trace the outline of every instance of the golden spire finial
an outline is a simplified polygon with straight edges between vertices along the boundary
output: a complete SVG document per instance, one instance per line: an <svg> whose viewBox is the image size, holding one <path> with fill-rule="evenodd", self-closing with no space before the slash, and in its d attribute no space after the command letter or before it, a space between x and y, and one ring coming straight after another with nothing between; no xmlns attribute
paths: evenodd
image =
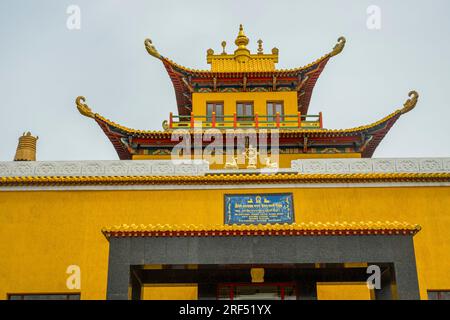
<svg viewBox="0 0 450 320"><path fill-rule="evenodd" d="M14 157L14 161L36 161L36 143L39 137L35 136L37 137L32 136L30 132L28 131L27 133L23 133L23 134L19 139L18 145L16 151L16 153Z"/></svg>
<svg viewBox="0 0 450 320"><path fill-rule="evenodd" d="M249 39L246 36L243 30L243 28L242 24L240 24L239 31L238 35L235 41L235 44L239 47L243 46L244 47L249 43Z"/></svg>
<svg viewBox="0 0 450 320"><path fill-rule="evenodd" d="M235 41L235 43L238 47L235 51L235 59L240 62L246 62L250 57L250 52L246 47L249 42L249 40L244 33L242 24L240 24L239 31L238 35Z"/></svg>
<svg viewBox="0 0 450 320"><path fill-rule="evenodd" d="M258 44L258 54L263 54L263 48L262 46L263 42L260 38L257 42Z"/></svg>

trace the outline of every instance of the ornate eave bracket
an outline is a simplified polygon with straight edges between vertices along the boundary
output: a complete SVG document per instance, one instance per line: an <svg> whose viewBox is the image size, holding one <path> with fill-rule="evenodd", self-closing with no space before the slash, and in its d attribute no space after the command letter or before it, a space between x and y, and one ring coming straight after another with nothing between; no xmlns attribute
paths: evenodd
<svg viewBox="0 0 450 320"><path fill-rule="evenodd" d="M338 41L334 47L333 48L329 55L331 57L332 57L340 53L341 53L345 46L346 42L346 41L345 37L342 36L337 39L337 41Z"/></svg>
<svg viewBox="0 0 450 320"><path fill-rule="evenodd" d="M157 50L150 39L145 39L144 44L146 49L149 54L158 59L162 59L162 57Z"/></svg>
<svg viewBox="0 0 450 320"><path fill-rule="evenodd" d="M400 110L401 114L404 114L410 111L416 106L418 99L419 95L417 91L413 90L409 92L408 95L410 98L406 100L404 104L403 103L403 108Z"/></svg>
<svg viewBox="0 0 450 320"><path fill-rule="evenodd" d="M86 98L83 96L78 96L75 101L77 106L78 111L83 115L90 118L95 118L95 115L86 103L85 104Z"/></svg>

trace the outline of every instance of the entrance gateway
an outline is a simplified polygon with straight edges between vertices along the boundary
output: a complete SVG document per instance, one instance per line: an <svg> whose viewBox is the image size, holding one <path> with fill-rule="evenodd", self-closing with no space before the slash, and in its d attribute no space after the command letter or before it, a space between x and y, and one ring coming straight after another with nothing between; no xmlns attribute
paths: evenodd
<svg viewBox="0 0 450 320"><path fill-rule="evenodd" d="M196 229L172 231L148 226L134 229L126 226L102 230L110 244L107 295L107 299L142 299L143 286L163 284L192 285L197 286L197 299L317 299L317 283L332 282L346 283L365 282L370 275L367 271L367 265L378 265L381 271L381 288L373 291L374 299L419 299L419 292L413 242L413 237L419 230L408 226L386 229L382 231L360 226L344 232L332 226L314 231L304 229L299 225L277 226L268 225L253 232L247 226L225 226L212 230Z"/></svg>

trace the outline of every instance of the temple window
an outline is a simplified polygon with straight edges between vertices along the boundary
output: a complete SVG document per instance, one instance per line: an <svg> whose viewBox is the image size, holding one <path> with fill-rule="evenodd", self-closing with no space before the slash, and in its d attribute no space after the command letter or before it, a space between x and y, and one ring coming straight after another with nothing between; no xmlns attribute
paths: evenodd
<svg viewBox="0 0 450 320"><path fill-rule="evenodd" d="M237 102L236 108L237 118L238 121L254 121L254 111L253 102Z"/></svg>
<svg viewBox="0 0 450 320"><path fill-rule="evenodd" d="M282 101L270 101L268 102L267 103L267 121L274 122L276 121L276 114L277 112L282 116L284 115L284 106ZM281 119L283 122L283 117L280 117L280 121Z"/></svg>
<svg viewBox="0 0 450 320"><path fill-rule="evenodd" d="M210 122L212 121L212 115L214 111L216 115L216 121L223 121L223 114L224 116L223 110L224 110L223 106L223 102L207 102L207 108L206 113L207 117L207 121Z"/></svg>

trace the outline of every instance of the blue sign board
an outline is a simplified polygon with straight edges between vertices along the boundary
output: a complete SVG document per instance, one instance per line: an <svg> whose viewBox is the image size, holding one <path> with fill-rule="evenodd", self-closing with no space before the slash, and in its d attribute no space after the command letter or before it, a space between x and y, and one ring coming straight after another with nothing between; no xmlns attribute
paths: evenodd
<svg viewBox="0 0 450 320"><path fill-rule="evenodd" d="M225 224L251 224L292 223L294 222L294 218L292 193L284 193L282 194L231 194L225 195Z"/></svg>

